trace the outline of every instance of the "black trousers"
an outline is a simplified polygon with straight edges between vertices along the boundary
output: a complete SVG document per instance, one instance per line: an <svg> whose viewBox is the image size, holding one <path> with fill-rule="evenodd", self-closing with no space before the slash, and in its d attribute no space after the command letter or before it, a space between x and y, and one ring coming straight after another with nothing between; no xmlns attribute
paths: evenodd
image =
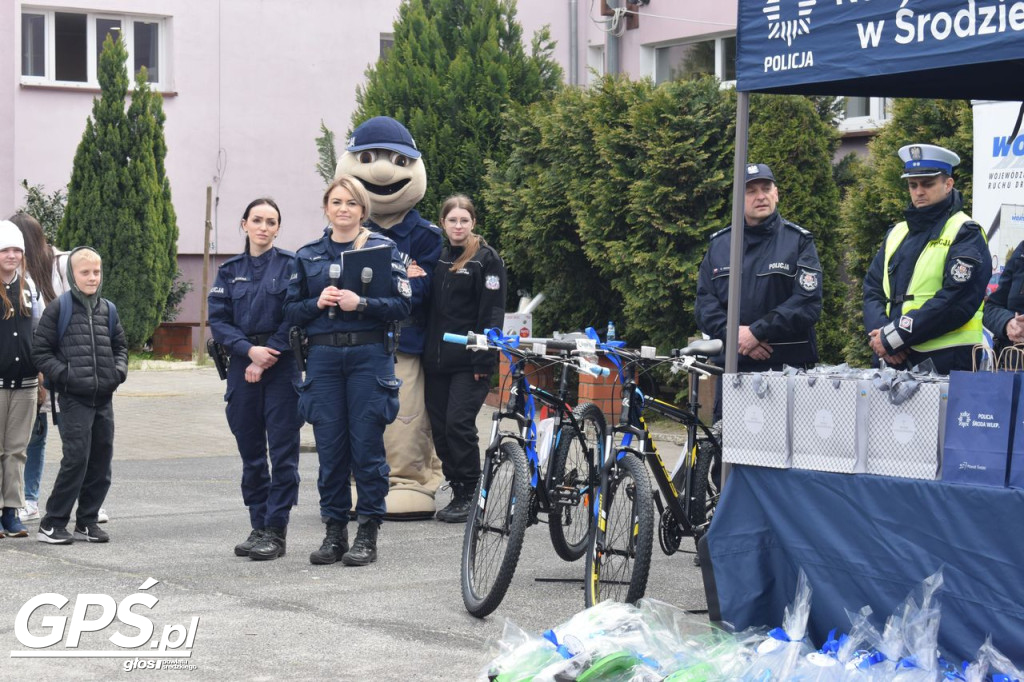
<svg viewBox="0 0 1024 682"><path fill-rule="evenodd" d="M60 414L59 427L63 448L63 455L58 474L46 506L46 519L51 527L66 527L76 502L78 506L76 517L79 525L95 523L110 486L114 435L114 419L111 399L95 407L87 405L70 396L60 394L59 399Z"/></svg>
<svg viewBox="0 0 1024 682"><path fill-rule="evenodd" d="M430 373L425 374L425 397L435 450L442 464L443 473L450 484L472 488L476 486L481 471L479 443L476 420L490 386L489 376L476 381L472 372L459 372L450 374Z"/></svg>

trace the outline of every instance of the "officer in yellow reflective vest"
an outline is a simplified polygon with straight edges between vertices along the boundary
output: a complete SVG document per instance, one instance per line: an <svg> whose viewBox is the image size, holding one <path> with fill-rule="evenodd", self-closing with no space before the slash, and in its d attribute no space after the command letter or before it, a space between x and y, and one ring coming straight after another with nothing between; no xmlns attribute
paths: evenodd
<svg viewBox="0 0 1024 682"><path fill-rule="evenodd" d="M864 279L864 321L871 349L886 365L910 369L930 359L936 371L945 374L952 370L970 370L972 366L972 347L982 339L982 307L990 272L990 254L982 227L962 211L963 201L950 174L961 158L952 151L935 145L914 144L902 147L898 153L906 165L902 177L908 181L910 204L904 212L905 219L889 230Z"/></svg>

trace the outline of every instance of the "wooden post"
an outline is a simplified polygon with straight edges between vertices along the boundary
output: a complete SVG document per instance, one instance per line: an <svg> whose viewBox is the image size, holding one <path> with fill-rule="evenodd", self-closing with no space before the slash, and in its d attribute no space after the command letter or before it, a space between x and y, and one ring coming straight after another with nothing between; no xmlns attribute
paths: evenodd
<svg viewBox="0 0 1024 682"><path fill-rule="evenodd" d="M205 365L207 360L206 349L206 330L208 310L206 293L209 289L210 240L212 229L212 187L208 186L206 192L206 205L204 235L204 250L201 299L201 309L199 325L199 336L198 365Z"/></svg>

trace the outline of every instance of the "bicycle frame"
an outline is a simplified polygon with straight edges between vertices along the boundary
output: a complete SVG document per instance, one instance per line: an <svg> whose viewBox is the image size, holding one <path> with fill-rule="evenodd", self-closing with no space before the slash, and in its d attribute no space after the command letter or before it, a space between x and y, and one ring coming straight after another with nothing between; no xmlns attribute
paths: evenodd
<svg viewBox="0 0 1024 682"><path fill-rule="evenodd" d="M627 453L635 455L653 475L659 494L653 496L659 515L663 515L666 507L671 511L680 535L696 537L694 525L690 522L694 483L693 472L695 468L700 428L705 439L714 444L716 457L720 460L721 454L720 442L698 416L700 407L697 380L700 374L721 373L720 369L708 366L693 356L702 350L701 361L715 352L716 342L692 353L689 348L674 351L669 356L655 357L653 349L637 351L623 348L621 343L597 343L597 348L617 366L619 382L622 387L622 405L619 424L610 429L605 443L606 461L602 462L598 492L605 489L609 470L616 459ZM689 372L688 403L682 407L642 393L636 381L637 372L647 372L665 362L672 362ZM644 414L646 408L687 427L687 435L685 452L670 475L650 433ZM617 448L614 443L616 434L622 434L622 441ZM588 329L590 336L596 340L596 333ZM595 514L599 513L599 504L595 509ZM632 444L634 438L639 442Z"/></svg>
<svg viewBox="0 0 1024 682"><path fill-rule="evenodd" d="M566 427L570 427L596 469L597 461L593 446L586 442L580 422L576 419L568 399L568 376L570 356L565 355L555 358L530 353L514 347L501 348L509 359L511 368L509 376L512 384L508 404L493 414L491 437L484 457L493 457L503 441L510 439L516 441L527 454L530 466L530 483L535 496L531 506L530 525L537 524L539 512L552 513L558 504L577 504L581 493L576 490L562 490L552 485L551 455L555 452ZM547 360L561 366L561 376L557 395L529 383L525 369L526 363ZM535 399L554 410L558 420L544 458L537 452L536 413ZM507 419L514 420L518 426L518 433L501 430L500 423Z"/></svg>

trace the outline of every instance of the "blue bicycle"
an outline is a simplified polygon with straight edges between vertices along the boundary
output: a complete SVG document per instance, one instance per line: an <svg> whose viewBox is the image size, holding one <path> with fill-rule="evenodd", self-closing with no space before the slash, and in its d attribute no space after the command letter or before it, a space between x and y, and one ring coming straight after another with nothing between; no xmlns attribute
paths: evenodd
<svg viewBox="0 0 1024 682"><path fill-rule="evenodd" d="M568 401L568 370L607 376L608 370L591 363L575 352L576 343L551 340L521 345L519 337L501 335L498 330L488 330L486 334L444 335L444 340L484 352L499 350L509 359L509 402L495 412L474 506L466 523L461 564L461 584L464 603L470 614L481 618L493 612L503 600L516 569L527 527L541 522L541 514L546 515L552 544L560 557L570 562L581 558L589 547L593 522L592 505L605 433L605 418L599 407L588 403L572 407ZM561 377L557 394L529 383L527 366L560 365ZM539 437L536 426L537 402L547 406L554 416L550 437ZM515 421L516 431L502 430L503 420Z"/></svg>

